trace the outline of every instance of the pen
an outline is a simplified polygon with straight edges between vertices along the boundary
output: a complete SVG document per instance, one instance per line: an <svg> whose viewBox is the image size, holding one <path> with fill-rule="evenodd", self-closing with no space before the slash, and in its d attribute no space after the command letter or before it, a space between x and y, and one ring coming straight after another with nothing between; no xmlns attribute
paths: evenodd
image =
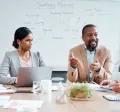
<svg viewBox="0 0 120 112"><path fill-rule="evenodd" d="M101 88L108 90L112 90L112 88L108 86L101 86Z"/></svg>
<svg viewBox="0 0 120 112"><path fill-rule="evenodd" d="M93 84L99 85L95 82L93 81L90 82Z"/></svg>

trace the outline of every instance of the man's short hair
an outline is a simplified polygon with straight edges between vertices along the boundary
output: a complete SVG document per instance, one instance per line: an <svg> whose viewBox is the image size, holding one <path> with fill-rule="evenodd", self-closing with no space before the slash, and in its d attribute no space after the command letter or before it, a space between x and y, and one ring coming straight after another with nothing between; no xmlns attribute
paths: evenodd
<svg viewBox="0 0 120 112"><path fill-rule="evenodd" d="M84 35L85 29L89 27L96 27L96 26L92 24L88 24L84 26L82 30L82 35Z"/></svg>

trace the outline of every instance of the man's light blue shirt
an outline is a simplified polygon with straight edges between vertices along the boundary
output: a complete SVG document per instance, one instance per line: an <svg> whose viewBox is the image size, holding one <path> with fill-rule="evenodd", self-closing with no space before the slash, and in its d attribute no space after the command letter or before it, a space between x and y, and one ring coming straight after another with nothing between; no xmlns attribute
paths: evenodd
<svg viewBox="0 0 120 112"><path fill-rule="evenodd" d="M85 46L86 50L86 54L88 62L88 68L90 64L93 63L94 63L94 58L96 50L96 49L93 51L92 52L87 49L86 44ZM89 82L93 81L92 80L92 72L89 68L88 72L89 76Z"/></svg>

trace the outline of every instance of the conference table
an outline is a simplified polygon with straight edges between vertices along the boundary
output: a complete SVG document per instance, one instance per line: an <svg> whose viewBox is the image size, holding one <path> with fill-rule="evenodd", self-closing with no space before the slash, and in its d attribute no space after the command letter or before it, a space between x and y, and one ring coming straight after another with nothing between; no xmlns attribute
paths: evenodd
<svg viewBox="0 0 120 112"><path fill-rule="evenodd" d="M120 112L120 102L118 101L109 101L103 98L103 95L110 94L116 94L114 93L101 92L95 91L93 93L93 98L92 96L91 100L85 101L76 101L68 99L68 102L65 104L60 104L56 103L56 96L58 95L58 91L52 91L52 94L48 94L36 95L32 93L21 93L5 94L0 94L3 95L7 95L11 96L10 100L43 100L43 103L41 108L39 109L30 109L23 111L18 110L20 109L8 109L0 108L0 112ZM7 85L7 87L9 87L15 90L30 90L33 88L29 87L26 87L18 88L14 86L10 85Z"/></svg>

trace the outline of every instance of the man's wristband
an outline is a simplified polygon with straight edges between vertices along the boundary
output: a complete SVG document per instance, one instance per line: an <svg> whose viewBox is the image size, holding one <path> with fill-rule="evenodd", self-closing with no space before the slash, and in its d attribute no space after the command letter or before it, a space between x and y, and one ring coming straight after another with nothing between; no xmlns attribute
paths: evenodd
<svg viewBox="0 0 120 112"><path fill-rule="evenodd" d="M72 67L71 66L71 70L74 71L77 69Z"/></svg>

